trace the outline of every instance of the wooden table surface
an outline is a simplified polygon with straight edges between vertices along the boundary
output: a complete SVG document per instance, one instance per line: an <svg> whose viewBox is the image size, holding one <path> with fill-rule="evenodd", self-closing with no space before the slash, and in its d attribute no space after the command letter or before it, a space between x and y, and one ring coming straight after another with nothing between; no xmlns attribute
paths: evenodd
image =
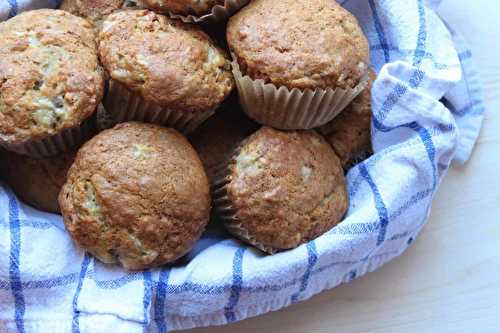
<svg viewBox="0 0 500 333"><path fill-rule="evenodd" d="M279 311L226 326L196 329L183 332L191 333L320 332L374 332L439 332L464 332L493 333L500 332L500 25L500 0L444 0L439 11L443 16L463 33L470 43L476 64L480 70L484 84L487 107L487 114L479 141L470 161L464 167L454 167L448 174L441 186L435 200L430 220L414 244L401 256L375 272L364 276L351 283L322 293L309 300Z"/></svg>

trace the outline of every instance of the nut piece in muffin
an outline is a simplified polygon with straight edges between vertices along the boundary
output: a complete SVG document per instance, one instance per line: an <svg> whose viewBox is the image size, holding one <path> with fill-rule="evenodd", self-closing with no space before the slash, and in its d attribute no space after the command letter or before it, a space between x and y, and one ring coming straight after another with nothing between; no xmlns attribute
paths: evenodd
<svg viewBox="0 0 500 333"><path fill-rule="evenodd" d="M61 139L60 133L65 130L79 127L81 123L92 115L102 98L104 86L104 76L98 61L96 39L92 26L88 21L61 10L42 9L25 12L0 24L0 144L12 150L21 145L57 136Z"/></svg>
<svg viewBox="0 0 500 333"><path fill-rule="evenodd" d="M371 118L372 114L371 101L371 90L372 84L376 77L374 72L370 69L369 74L369 80L368 85L362 93L355 98L351 104L329 123L321 127L320 131L331 145L341 161L342 165L346 170L356 163L370 155L372 151L371 144Z"/></svg>
<svg viewBox="0 0 500 333"><path fill-rule="evenodd" d="M213 184L216 178L216 174L231 158L235 150L244 139L258 129L259 125L248 118L239 108L234 102L223 106L215 115L210 118L204 123L191 135L190 140L193 146L198 153L207 173L210 182Z"/></svg>
<svg viewBox="0 0 500 333"><path fill-rule="evenodd" d="M217 5L223 6L226 0L142 0L143 5L148 8L155 11L164 13L168 12L173 14L202 16L210 13L213 7Z"/></svg>
<svg viewBox="0 0 500 333"><path fill-rule="evenodd" d="M90 20L99 25L106 16L120 9L125 8L135 7L137 5L135 1L123 0L64 0L61 5L59 9L67 11L73 14Z"/></svg>
<svg viewBox="0 0 500 333"><path fill-rule="evenodd" d="M269 253L292 248L317 237L335 226L343 217L347 208L347 198L344 174L339 159L324 138L312 131L296 131L284 132L267 127L263 127L247 139L226 169L226 177L220 181L219 188L215 190L215 201L217 210L225 220L225 224L228 230L240 238Z"/></svg>
<svg viewBox="0 0 500 333"><path fill-rule="evenodd" d="M95 136L79 150L74 163L68 173L68 178L60 193L59 201L66 228L76 243L105 263L118 263L127 269L136 270L159 266L173 261L187 253L199 238L208 221L210 212L210 197L208 180L200 160L195 151L185 138L175 130L144 123L131 122L118 125Z"/></svg>
<svg viewBox="0 0 500 333"><path fill-rule="evenodd" d="M99 47L100 59L112 80L109 93L104 102L105 108L112 114L128 112L127 119L137 119L139 113L140 120L160 123L182 129L189 117L201 117L205 120L213 111L229 94L233 86L233 81L229 63L224 52L214 44L207 34L197 27L179 22L147 10L128 10L111 14L104 22L99 37ZM128 91L136 95L140 100L131 101L123 95ZM154 120L164 118L161 113L170 114L168 119L160 121ZM113 92L120 87L126 89L119 93ZM174 124L182 118L182 124Z"/></svg>
<svg viewBox="0 0 500 333"><path fill-rule="evenodd" d="M74 160L75 152L68 152L47 158L34 158L6 151L2 151L1 155L0 166L1 177L12 189L22 201L40 210L55 213L59 213L58 195L66 179L67 172Z"/></svg>
<svg viewBox="0 0 500 333"><path fill-rule="evenodd" d="M355 87L366 74L369 52L368 42L355 17L333 0L254 0L231 18L227 27L227 36L228 44L243 73L254 79L262 79L267 83L272 83L277 86L284 86L290 89L344 88Z"/></svg>

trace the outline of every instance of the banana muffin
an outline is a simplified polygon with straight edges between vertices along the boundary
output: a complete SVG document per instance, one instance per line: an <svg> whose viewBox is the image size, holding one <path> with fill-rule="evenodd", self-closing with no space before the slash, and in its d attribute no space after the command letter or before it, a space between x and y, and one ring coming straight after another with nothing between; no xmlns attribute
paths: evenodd
<svg viewBox="0 0 500 333"><path fill-rule="evenodd" d="M225 0L142 0L144 6L148 8L157 12L161 12L165 13L168 12L173 14L188 15L202 16L210 13L213 7L217 5L224 6Z"/></svg>
<svg viewBox="0 0 500 333"><path fill-rule="evenodd" d="M25 12L0 24L0 92L0 145L23 154L38 155L52 155L71 148L85 139L89 134L90 129L89 120L102 98L104 86L104 75L98 61L96 39L92 26L88 21L61 10L42 9Z"/></svg>
<svg viewBox="0 0 500 333"><path fill-rule="evenodd" d="M121 124L100 133L90 140L79 150L74 163L68 173L68 178L60 193L59 201L66 228L76 243L105 263L120 263L125 269L136 270L159 266L173 261L187 253L199 238L209 219L210 209L209 184L201 162L195 151L185 138L175 130L145 123L131 122Z"/></svg>
<svg viewBox="0 0 500 333"><path fill-rule="evenodd" d="M170 18L179 19L186 23L203 23L207 27L211 24L219 23L225 21L242 7L246 5L251 0L142 0L141 5L156 12L167 14Z"/></svg>
<svg viewBox="0 0 500 333"><path fill-rule="evenodd" d="M329 123L321 127L320 131L331 145L341 161L342 165L346 170L359 161L367 158L372 153L371 142L371 118L372 114L371 103L371 90L372 84L376 77L374 72L370 69L368 85L362 93L354 99L352 103L333 120Z"/></svg>
<svg viewBox="0 0 500 333"><path fill-rule="evenodd" d="M120 9L125 8L129 8L134 7L137 5L135 1L125 0L64 0L61 5L59 9L67 11L73 14L90 20L96 24L100 25L106 16Z"/></svg>
<svg viewBox="0 0 500 333"><path fill-rule="evenodd" d="M340 222L346 212L348 199L343 171L338 158L325 139L313 131L281 131L267 127L262 127L245 141L227 167L225 177L220 179L214 193L216 208L223 219L228 230L236 236L269 253L292 248L317 237L327 231Z"/></svg>
<svg viewBox="0 0 500 333"><path fill-rule="evenodd" d="M207 34L197 27L174 20L147 10L127 10L111 14L104 22L100 35L99 51L101 60L111 79L108 93L104 101L105 109L119 120L138 120L163 124L188 132L196 127L213 113L214 109L227 97L233 86L233 81L229 63L224 52L214 44Z"/></svg>
<svg viewBox="0 0 500 333"><path fill-rule="evenodd" d="M204 123L191 135L190 140L199 155L207 173L210 183L214 182L216 178L216 172L221 169L221 166L228 162L235 150L242 141L256 130L260 126L248 118L239 108L235 102L224 106L213 116Z"/></svg>
<svg viewBox="0 0 500 333"><path fill-rule="evenodd" d="M55 213L59 213L58 195L62 187L66 180L66 174L74 159L75 152L68 152L47 158L35 158L17 154L12 152L3 151L1 155L0 165L1 175L2 179L7 183L22 201L40 210Z"/></svg>
<svg viewBox="0 0 500 333"><path fill-rule="evenodd" d="M326 123L335 117L365 86L369 49L367 40L355 17L333 0L253 0L230 19L227 28L227 41L233 56L233 70L244 109L251 117L260 123L282 129L307 129L317 127Z"/></svg>
<svg viewBox="0 0 500 333"><path fill-rule="evenodd" d="M262 79L266 82L289 88L309 89L336 87L355 87L366 73L369 53L368 43L355 17L333 0L254 0L230 19L227 29L227 38L229 46L243 72L254 79Z"/></svg>

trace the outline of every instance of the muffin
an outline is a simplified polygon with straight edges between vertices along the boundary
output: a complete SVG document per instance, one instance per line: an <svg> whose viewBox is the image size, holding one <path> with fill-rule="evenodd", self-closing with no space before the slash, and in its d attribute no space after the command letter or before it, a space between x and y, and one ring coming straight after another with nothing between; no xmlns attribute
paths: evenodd
<svg viewBox="0 0 500 333"><path fill-rule="evenodd" d="M40 210L55 213L59 213L58 195L62 187L66 180L66 174L74 159L75 152L68 152L47 158L34 158L23 155L19 155L13 152L3 151L1 154L0 167L1 177L12 189L22 201Z"/></svg>
<svg viewBox="0 0 500 333"><path fill-rule="evenodd" d="M64 11L46 9L25 12L0 24L0 91L0 145L15 152L37 156L53 155L72 148L85 140L91 133L93 126L91 117L102 98L104 86L104 76L98 61L96 39L92 26L89 22Z"/></svg>
<svg viewBox="0 0 500 333"><path fill-rule="evenodd" d="M73 14L90 20L98 26L100 26L105 17L117 10L124 8L136 7L136 2L128 0L64 0L59 9L67 11Z"/></svg>
<svg viewBox="0 0 500 333"><path fill-rule="evenodd" d="M78 153L59 196L59 201L66 228L76 243L105 263L120 263L125 269L136 270L159 266L173 261L187 253L199 238L209 218L210 208L209 184L201 162L193 148L183 136L173 129L165 128L152 124L131 122L121 124L100 133L85 144Z"/></svg>
<svg viewBox="0 0 500 333"><path fill-rule="evenodd" d="M228 62L223 51L217 47L203 31L196 27L185 24L147 10L128 10L113 13L105 20L100 34L99 52L101 60L111 79L108 93L104 100L104 107L117 121L136 120L162 124L188 133L213 114L214 110L229 94L233 86L233 81Z"/></svg>
<svg viewBox="0 0 500 333"><path fill-rule="evenodd" d="M216 209L224 220L226 228L234 235L268 253L294 248L301 244L317 237L335 226L343 217L347 208L347 199L345 180L339 159L325 139L313 131L295 131L285 132L267 127L262 127L245 141L226 168L225 177L220 179L214 192Z"/></svg>
<svg viewBox="0 0 500 333"><path fill-rule="evenodd" d="M335 117L366 86L366 75L369 52L368 42L355 17L333 0L254 0L230 19L227 28L227 41L233 55L233 69L242 105L250 117L263 124L283 129L307 129L323 125Z"/></svg>
<svg viewBox="0 0 500 333"><path fill-rule="evenodd" d="M369 79L367 88L359 95L354 99L352 103L333 120L319 129L321 133L332 146L340 160L345 171L358 162L368 157L372 153L371 142L371 118L372 114L371 103L371 90L372 84L376 77L374 72L370 69L369 74Z"/></svg>
<svg viewBox="0 0 500 333"><path fill-rule="evenodd" d="M251 120L233 103L224 107L204 123L194 132L190 138L191 143L197 152L205 168L209 181L213 184L216 178L216 174L231 158L235 150L243 140L255 131L260 126Z"/></svg>
<svg viewBox="0 0 500 333"><path fill-rule="evenodd" d="M156 12L167 13L173 18L180 19L186 23L214 23L225 20L239 9L248 3L251 0L168 0L142 0L142 5Z"/></svg>
<svg viewBox="0 0 500 333"><path fill-rule="evenodd" d="M204 15L209 14L214 6L223 6L225 1L226 0L158 0L143 0L144 5L148 8L157 12L170 13L184 15L191 15L200 16Z"/></svg>

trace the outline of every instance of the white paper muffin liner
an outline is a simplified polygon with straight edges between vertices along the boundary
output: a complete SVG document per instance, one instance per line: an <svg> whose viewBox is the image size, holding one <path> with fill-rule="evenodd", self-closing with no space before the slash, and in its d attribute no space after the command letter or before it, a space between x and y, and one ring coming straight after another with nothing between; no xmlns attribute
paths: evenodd
<svg viewBox="0 0 500 333"><path fill-rule="evenodd" d="M233 205L228 195L228 186L231 181L230 175L232 167L235 165L237 156L239 155L241 149L247 140L245 138L228 161L218 164L218 169L215 173L215 179L212 185L212 193L213 203L216 210L217 214L223 222L225 229L235 237L255 247L260 250L269 254L273 254L282 250L276 249L263 244L252 235L242 224L238 219L237 210Z"/></svg>
<svg viewBox="0 0 500 333"><path fill-rule="evenodd" d="M214 113L215 108L201 112L185 112L176 110L172 110L144 100L139 94L132 92L119 82L114 80L110 80L108 91L103 101L104 108L115 124L128 121L138 121L157 124L174 128L186 134L191 132L196 128Z"/></svg>
<svg viewBox="0 0 500 333"><path fill-rule="evenodd" d="M59 133L39 140L34 140L20 144L3 144L2 146L6 149L15 153L35 157L47 157L57 155L67 151L73 150L81 145L96 133L95 118L95 114L94 114L82 122L79 127L65 129Z"/></svg>
<svg viewBox="0 0 500 333"><path fill-rule="evenodd" d="M240 104L247 115L259 123L284 130L312 129L328 123L337 115L366 87L368 80L368 73L364 76L356 87L345 89L340 88L334 89L307 89L303 90L295 88L291 90L284 86L278 87L261 79L254 80L241 72L237 61L233 60L232 69L239 95Z"/></svg>
<svg viewBox="0 0 500 333"><path fill-rule="evenodd" d="M225 21L231 16L235 13L241 8L250 2L250 0L225 0L223 6L217 5L212 8L211 12L205 15L201 16L187 15L187 16L176 14L171 13L167 13L169 17L175 19L179 19L185 23L194 23L213 24Z"/></svg>

